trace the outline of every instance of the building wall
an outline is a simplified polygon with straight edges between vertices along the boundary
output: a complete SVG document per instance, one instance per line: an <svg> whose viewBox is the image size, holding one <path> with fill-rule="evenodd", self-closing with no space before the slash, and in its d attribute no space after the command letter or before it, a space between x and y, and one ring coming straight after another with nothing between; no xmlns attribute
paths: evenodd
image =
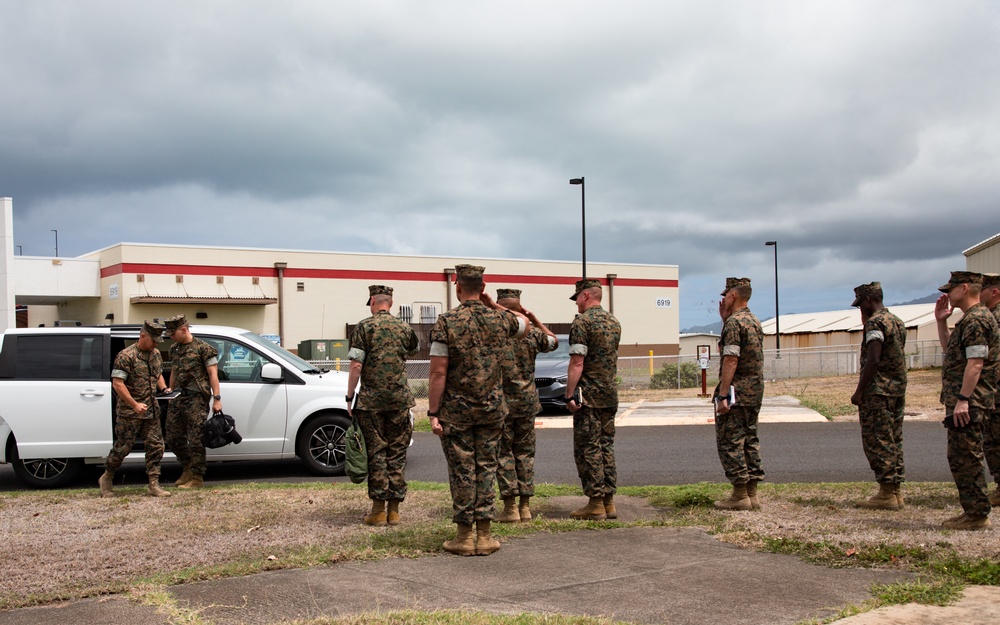
<svg viewBox="0 0 1000 625"><path fill-rule="evenodd" d="M965 251L966 257L966 270L983 273L1000 273L1000 234L970 249Z"/></svg>
<svg viewBox="0 0 1000 625"><path fill-rule="evenodd" d="M466 259L281 250L191 247L122 243L87 255L100 260L100 298L67 303L65 313L88 323L105 323L106 314L114 314L114 323L137 323L145 319L183 313L195 324L197 311L208 314L207 322L240 326L262 334L278 334L278 304L149 304L132 302L137 297L277 298L279 282L274 263L285 263L282 299L285 347L295 348L302 339L346 338L347 326L369 315L366 287L374 282L394 286L395 313L401 304L412 306L414 323L420 321L420 306L433 306L438 314L457 304L450 278L456 262L485 265L487 290L494 297L497 288L520 288L524 305L546 323L570 323L576 312L575 303L569 300L580 271L579 263L504 259ZM587 274L604 282L604 307L612 309L623 325L621 355L677 354L679 329L678 270L676 266L590 263ZM609 288L607 274L617 275Z"/></svg>

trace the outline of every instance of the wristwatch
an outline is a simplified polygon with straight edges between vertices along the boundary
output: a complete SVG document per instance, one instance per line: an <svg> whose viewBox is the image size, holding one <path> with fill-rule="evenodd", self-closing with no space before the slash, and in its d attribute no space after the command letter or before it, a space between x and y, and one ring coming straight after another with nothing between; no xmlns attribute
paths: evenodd
<svg viewBox="0 0 1000 625"><path fill-rule="evenodd" d="M353 401L354 397L352 396L345 396L345 399L348 404L349 404Z"/></svg>
<svg viewBox="0 0 1000 625"><path fill-rule="evenodd" d="M427 415L430 419L430 417L437 418L439 414L439 411L434 411L434 412L427 410Z"/></svg>
<svg viewBox="0 0 1000 625"><path fill-rule="evenodd" d="M971 399L970 398L960 393L957 393L956 396L958 400L967 402Z"/></svg>
<svg viewBox="0 0 1000 625"><path fill-rule="evenodd" d="M214 395L214 400L219 401L221 401L221 395Z"/></svg>

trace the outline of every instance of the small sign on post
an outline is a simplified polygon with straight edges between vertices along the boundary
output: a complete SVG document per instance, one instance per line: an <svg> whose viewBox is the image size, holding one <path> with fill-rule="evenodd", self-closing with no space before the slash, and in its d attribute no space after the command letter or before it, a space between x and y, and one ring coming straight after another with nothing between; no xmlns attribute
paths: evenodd
<svg viewBox="0 0 1000 625"><path fill-rule="evenodd" d="M702 388L700 397L708 397L707 390L707 370L709 366L710 358L710 345L698 345L697 348L698 358L701 370L701 376Z"/></svg>

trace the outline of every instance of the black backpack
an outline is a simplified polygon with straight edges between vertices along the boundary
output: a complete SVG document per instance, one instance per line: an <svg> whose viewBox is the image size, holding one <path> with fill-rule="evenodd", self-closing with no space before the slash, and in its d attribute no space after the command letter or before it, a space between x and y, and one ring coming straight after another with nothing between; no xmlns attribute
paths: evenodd
<svg viewBox="0 0 1000 625"><path fill-rule="evenodd" d="M205 447L210 448L217 448L222 447L230 443L239 444L242 440L242 436L235 430L235 418L225 414L220 411L215 413L204 423L202 437L202 442Z"/></svg>

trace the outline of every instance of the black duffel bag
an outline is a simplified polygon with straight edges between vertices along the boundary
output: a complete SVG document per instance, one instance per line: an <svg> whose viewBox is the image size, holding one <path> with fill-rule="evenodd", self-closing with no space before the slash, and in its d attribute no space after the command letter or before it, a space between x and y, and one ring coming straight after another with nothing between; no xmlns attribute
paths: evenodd
<svg viewBox="0 0 1000 625"><path fill-rule="evenodd" d="M225 414L220 411L213 414L203 425L202 440L203 445L208 448L219 448L231 443L238 444L242 441L242 436L235 430L235 418Z"/></svg>

